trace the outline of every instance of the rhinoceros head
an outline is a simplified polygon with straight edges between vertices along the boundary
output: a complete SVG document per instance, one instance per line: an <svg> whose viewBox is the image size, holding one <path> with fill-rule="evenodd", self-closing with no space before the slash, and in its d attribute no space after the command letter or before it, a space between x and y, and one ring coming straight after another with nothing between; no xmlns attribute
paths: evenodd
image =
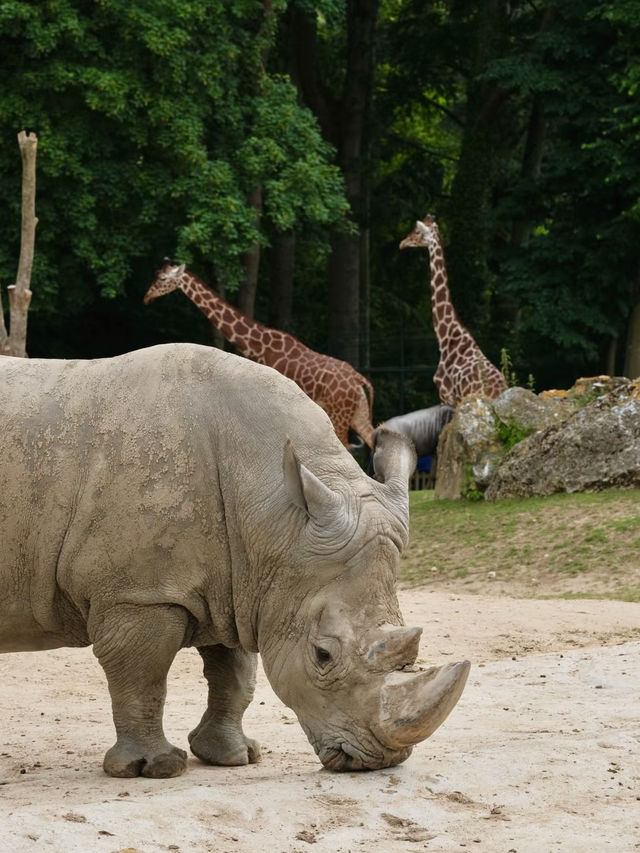
<svg viewBox="0 0 640 853"><path fill-rule="evenodd" d="M330 488L299 463L291 446L285 453L285 477L292 500L306 515L305 529L299 545L303 564L313 563L311 588L301 598L292 593L297 608L280 623L286 634L261 648L265 670L276 693L295 713L323 765L333 770L379 769L406 760L413 746L433 733L453 709L465 685L470 663L465 662L420 670L415 665L422 628L403 626L395 592L395 582L400 553L408 537L408 478L415 465L415 452L406 438L383 430L377 437L375 467L383 482L369 481L356 500Z"/></svg>

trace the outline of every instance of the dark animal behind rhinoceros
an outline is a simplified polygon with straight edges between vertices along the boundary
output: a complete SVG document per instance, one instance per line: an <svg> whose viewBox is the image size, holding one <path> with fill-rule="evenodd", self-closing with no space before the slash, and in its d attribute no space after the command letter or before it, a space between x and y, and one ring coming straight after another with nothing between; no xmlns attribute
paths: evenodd
<svg viewBox="0 0 640 853"><path fill-rule="evenodd" d="M192 753L210 764L239 765L259 760L259 745L243 733L242 717L253 695L258 651L274 692L293 709L324 766L337 770L374 769L397 764L442 723L462 693L470 664L463 662L412 673L402 668L415 662L421 629L404 627L394 588L400 552L408 540L408 478L415 465L415 452L406 437L387 431L379 435L376 456L381 483L369 479L338 440L328 416L293 383L275 371L213 348L176 343L94 361L0 359L0 410L3 414L3 451L0 457L0 520L1 558L0 649L7 652L92 645L108 679L117 739L104 758L104 771L114 776L174 777L186 769L186 752L165 740L162 723L167 672L180 647L195 646L201 654L209 690L206 710L189 737Z"/></svg>
<svg viewBox="0 0 640 853"><path fill-rule="evenodd" d="M410 412L390 418L382 424L385 429L401 433L411 439L419 457L431 455L436 452L440 433L446 424L452 419L455 409L449 405L439 404L430 407Z"/></svg>

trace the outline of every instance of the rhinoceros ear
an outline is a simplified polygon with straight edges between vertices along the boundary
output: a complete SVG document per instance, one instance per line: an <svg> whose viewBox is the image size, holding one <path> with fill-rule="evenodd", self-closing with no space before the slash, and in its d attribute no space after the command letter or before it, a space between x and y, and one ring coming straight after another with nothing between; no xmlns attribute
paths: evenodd
<svg viewBox="0 0 640 853"><path fill-rule="evenodd" d="M284 452L283 465L283 470L285 485L292 503L306 511L310 518L319 524L328 524L335 523L336 517L344 514L345 508L343 498L328 487L298 460L291 440L287 438Z"/></svg>
<svg viewBox="0 0 640 853"><path fill-rule="evenodd" d="M292 503L308 512L307 504L304 495L300 470L300 463L296 455L290 438L287 438L285 446L283 462L283 471L285 484L290 499Z"/></svg>

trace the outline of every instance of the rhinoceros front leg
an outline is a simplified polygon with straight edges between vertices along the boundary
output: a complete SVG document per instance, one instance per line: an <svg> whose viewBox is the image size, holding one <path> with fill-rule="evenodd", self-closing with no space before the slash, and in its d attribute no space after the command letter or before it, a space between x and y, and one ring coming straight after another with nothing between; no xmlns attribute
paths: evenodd
<svg viewBox="0 0 640 853"><path fill-rule="evenodd" d="M190 746L193 753L204 762L217 765L243 765L257 762L260 757L260 750L257 742L245 736L242 727L242 717L253 697L256 677L257 655L238 648L229 648L219 645L198 648L204 663L204 674L208 684L208 706L199 724L189 735Z"/></svg>
<svg viewBox="0 0 640 853"><path fill-rule="evenodd" d="M103 764L105 772L114 777L134 777L139 775L155 778L173 777L182 774L186 768L187 753L167 742L163 731L162 718L166 693L166 679L172 661L183 644L188 620L183 608L172 606L138 607L116 606L105 612L92 613L89 621L93 650L106 674L111 698L117 742L106 754Z"/></svg>

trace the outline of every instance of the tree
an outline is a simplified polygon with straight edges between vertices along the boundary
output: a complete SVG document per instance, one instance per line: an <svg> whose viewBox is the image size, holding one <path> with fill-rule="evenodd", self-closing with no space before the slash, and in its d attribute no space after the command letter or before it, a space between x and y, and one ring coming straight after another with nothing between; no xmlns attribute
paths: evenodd
<svg viewBox="0 0 640 853"><path fill-rule="evenodd" d="M454 302L489 354L506 345L521 375L532 373L541 387L566 385L581 373L603 372L612 361L612 341L623 338L637 282L639 163L634 86L638 37L637 3L550 2L541 4L496 2L424 4L411 0L389 0L382 13L386 90L377 94L376 104L382 109L378 172L384 176L384 186L378 183L379 210L392 211L408 206L437 213L445 235ZM415 299L414 276L424 274L413 259L402 260L403 291ZM392 222L382 214L376 218L377 233L391 234ZM416 184L426 201L416 206Z"/></svg>
<svg viewBox="0 0 640 853"><path fill-rule="evenodd" d="M544 140L538 169L523 172L502 195L496 210L497 228L508 218L510 222L528 220L527 241L513 239L498 245L497 267L500 271L502 294L518 307L511 317L511 341L518 361L526 354L529 371L547 384L573 381L577 372L616 370L615 339L623 339L637 284L637 247L639 234L637 204L640 179L634 99L628 83L635 62L639 22L626 4L555 2L542 11L550 26L541 28L534 49L517 54L492 70L519 103L539 105L544 123ZM548 357L551 349L559 354L555 362Z"/></svg>
<svg viewBox="0 0 640 853"><path fill-rule="evenodd" d="M35 215L37 136L33 133L28 133L23 130L18 135L18 142L22 159L22 187L20 256L15 284L8 286L10 310L10 330L8 334L4 321L1 295L0 291L0 355L9 355L19 357L26 357L27 314L32 294L30 287L35 245L35 233L38 220Z"/></svg>
<svg viewBox="0 0 640 853"><path fill-rule="evenodd" d="M379 4L377 0L349 0L342 9L339 4L325 4L327 14L322 21L313 5L301 2L291 4L285 38L289 46L288 67L302 97L319 121L325 139L337 148L337 160L345 181L347 199L351 209L353 228L334 231L331 241L331 252L327 269L329 350L335 356L356 365L360 363L360 312L363 275L362 257L368 228L370 113L375 67L375 36Z"/></svg>
<svg viewBox="0 0 640 853"><path fill-rule="evenodd" d="M287 79L267 73L262 62L274 29L267 19L283 14L284 0L260 3L249 0L213 5L203 0L165 0L153 4L140 0L88 4L82 0L46 0L37 4L15 0L4 5L0 21L0 49L4 58L0 79L0 140L17 123L38 129L40 147L39 214L46 223L33 271L38 287L31 312L51 318L51 330L67 316L74 335L79 324L72 319L88 311L106 311L105 299L138 301L160 259L168 254L211 272L231 293L247 280L247 265L257 246L265 245L272 233L307 228L310 222L326 228L343 220L347 208L341 176L310 112L297 103L295 90ZM0 275L5 275L16 243L6 224L0 225ZM0 147L0 183L5 197L11 197L14 169ZM74 354L68 340L45 354ZM251 198L258 189L262 198L260 219ZM112 353L121 347L104 341Z"/></svg>

